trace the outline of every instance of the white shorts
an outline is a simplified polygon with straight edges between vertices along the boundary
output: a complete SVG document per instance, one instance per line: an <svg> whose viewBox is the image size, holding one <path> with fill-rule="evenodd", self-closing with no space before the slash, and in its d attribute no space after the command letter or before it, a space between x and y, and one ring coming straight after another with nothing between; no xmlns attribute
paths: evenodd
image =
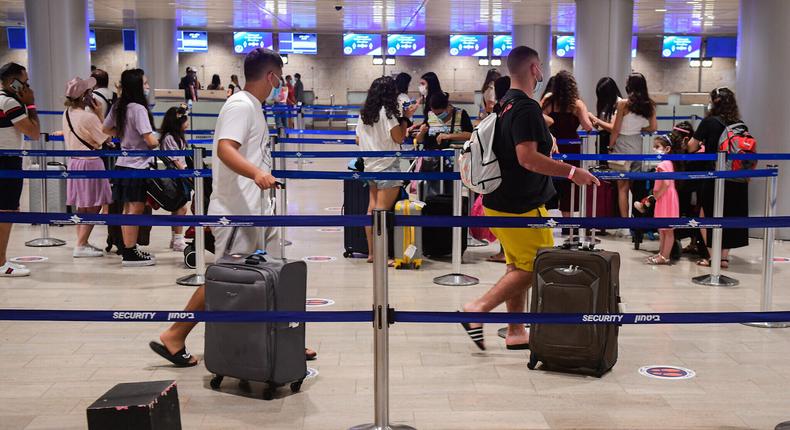
<svg viewBox="0 0 790 430"><path fill-rule="evenodd" d="M264 250L269 255L275 258L280 258L279 231L279 227L212 227L212 232L215 239L215 255L218 260L224 256L237 254L246 256L254 253L259 250Z"/></svg>

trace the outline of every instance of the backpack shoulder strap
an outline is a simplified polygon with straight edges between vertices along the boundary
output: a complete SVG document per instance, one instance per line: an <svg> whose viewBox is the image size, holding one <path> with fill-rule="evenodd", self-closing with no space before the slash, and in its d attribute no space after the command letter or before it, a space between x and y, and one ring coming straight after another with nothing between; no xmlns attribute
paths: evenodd
<svg viewBox="0 0 790 430"><path fill-rule="evenodd" d="M91 150L96 150L96 148L95 148L88 143L77 134L71 122L69 112L70 108L67 108L65 112L65 116L69 127L71 132L80 142Z"/></svg>

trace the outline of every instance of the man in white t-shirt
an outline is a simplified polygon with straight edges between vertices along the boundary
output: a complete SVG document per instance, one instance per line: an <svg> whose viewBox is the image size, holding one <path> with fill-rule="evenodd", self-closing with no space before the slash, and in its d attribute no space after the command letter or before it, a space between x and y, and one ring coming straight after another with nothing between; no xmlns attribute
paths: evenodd
<svg viewBox="0 0 790 430"><path fill-rule="evenodd" d="M213 147L212 169L213 187L208 213L212 215L252 215L271 214L271 201L262 198L262 191L278 187L278 182L271 174L272 162L268 128L261 104L281 82L283 62L276 52L260 47L247 55L244 62L245 86L243 90L231 96L222 107L216 124ZM233 254L251 254L260 249L274 249L277 238L276 229L223 227L214 229L216 255L220 258L224 253ZM185 339L197 323L175 323L159 336L161 343L151 341L149 345L153 351L179 367L195 366L199 362L185 349ZM200 286L186 305L186 311L205 311L205 288ZM315 352L306 349L306 358L315 359Z"/></svg>

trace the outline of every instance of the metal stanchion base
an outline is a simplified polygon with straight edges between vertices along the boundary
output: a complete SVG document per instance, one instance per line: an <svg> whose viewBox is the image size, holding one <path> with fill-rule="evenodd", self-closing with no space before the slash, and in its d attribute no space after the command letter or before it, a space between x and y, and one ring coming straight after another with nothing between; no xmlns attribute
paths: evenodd
<svg viewBox="0 0 790 430"><path fill-rule="evenodd" d="M507 333L508 327L504 327L499 329L498 329L497 333L499 337L504 339L505 338L507 337ZM525 324L525 328L529 330L530 324Z"/></svg>
<svg viewBox="0 0 790 430"><path fill-rule="evenodd" d="M468 238L467 243L467 247L483 247L489 245L489 242L483 240L479 240L475 238L470 235Z"/></svg>
<svg viewBox="0 0 790 430"><path fill-rule="evenodd" d="M723 275L719 275L718 280L719 281L715 281L711 275L702 275L692 279L692 282L698 285L718 287L733 287L739 285L739 280Z"/></svg>
<svg viewBox="0 0 790 430"><path fill-rule="evenodd" d="M786 421L786 422L779 423L775 428L774 430L790 430L790 421Z"/></svg>
<svg viewBox="0 0 790 430"><path fill-rule="evenodd" d="M786 328L790 327L790 322L757 322L755 323L742 323L742 325L761 328Z"/></svg>
<svg viewBox="0 0 790 430"><path fill-rule="evenodd" d="M26 246L31 247L51 247L62 246L66 244L66 242L62 240L54 238L38 238L29 241L25 243Z"/></svg>
<svg viewBox="0 0 790 430"><path fill-rule="evenodd" d="M177 279L176 282L178 285L187 286L201 286L205 285L206 280L205 275L191 274Z"/></svg>
<svg viewBox="0 0 790 430"><path fill-rule="evenodd" d="M374 424L365 424L352 427L348 430L416 430L415 428L407 425L403 425L391 424L384 427L378 426Z"/></svg>
<svg viewBox="0 0 790 430"><path fill-rule="evenodd" d="M434 278L433 282L438 285L447 286L471 286L479 284L479 279L468 275L460 274L456 273L452 273Z"/></svg>

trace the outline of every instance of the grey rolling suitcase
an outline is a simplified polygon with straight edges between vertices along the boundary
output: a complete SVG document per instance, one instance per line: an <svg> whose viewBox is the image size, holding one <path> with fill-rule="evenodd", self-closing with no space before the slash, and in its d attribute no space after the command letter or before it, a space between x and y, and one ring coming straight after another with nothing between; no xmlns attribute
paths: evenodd
<svg viewBox="0 0 790 430"><path fill-rule="evenodd" d="M306 375L305 348L305 326L302 322L224 323L210 322L206 324L204 361L207 369L215 375L210 384L213 389L218 389L225 376L239 378L241 387L248 388L248 381L265 382L267 386L262 394L264 399L271 401L278 387L289 384L292 392L298 392ZM304 261L287 261L268 259L262 254L223 260L206 268L206 311L305 311L307 269Z"/></svg>
<svg viewBox="0 0 790 430"><path fill-rule="evenodd" d="M611 314L619 312L619 277L620 257L618 253L599 250L565 249L552 248L540 250L535 260L531 306L530 313L574 313ZM530 359L528 367L533 370L539 361L549 368L573 372L590 373L598 377L609 371L617 361L619 325L615 324L532 324L530 331Z"/></svg>

